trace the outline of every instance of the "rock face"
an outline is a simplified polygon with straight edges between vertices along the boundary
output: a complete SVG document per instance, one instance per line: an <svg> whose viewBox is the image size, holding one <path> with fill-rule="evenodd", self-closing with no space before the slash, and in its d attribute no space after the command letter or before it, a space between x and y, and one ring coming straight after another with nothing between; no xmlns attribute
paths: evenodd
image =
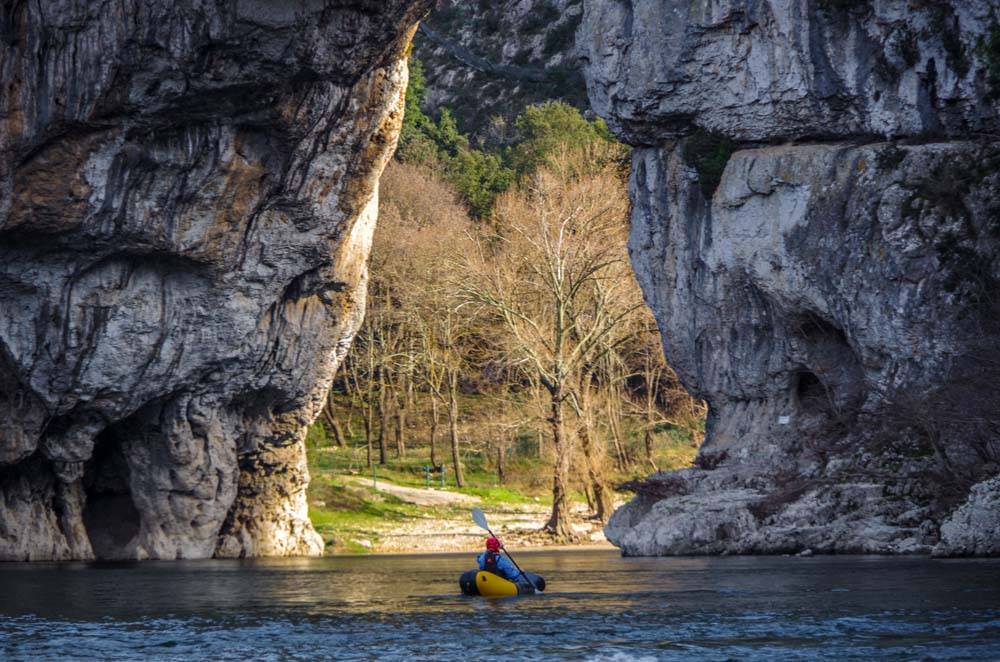
<svg viewBox="0 0 1000 662"><path fill-rule="evenodd" d="M424 67L427 89L424 111L432 113L442 106L453 110L462 130L490 142L505 141L507 132L502 124L498 127L493 120L498 117L508 122L529 104L558 99L581 108L587 108L586 86L580 74L575 38L583 13L583 0L517 0L513 2L470 2L466 0L442 0L423 23L415 41L414 53Z"/></svg>
<svg viewBox="0 0 1000 662"><path fill-rule="evenodd" d="M998 45L989 46L991 29L998 21L996 0L931 1L881 0L592 0L586 4L584 23L578 38L587 61L586 74L591 104L627 141L642 145L684 135L694 126L719 131L739 140L762 140L880 136L897 137L939 133L954 135L997 130L1000 120L995 97L1000 80L995 59Z"/></svg>
<svg viewBox="0 0 1000 662"><path fill-rule="evenodd" d="M416 21L429 3L418 0L195 3L133 0L117 3L62 0L42 3L6 3L0 16L0 350L0 559L166 558L321 553L323 545L306 518L303 435L363 312L366 258L375 217L378 176L395 143L407 75L403 55Z"/></svg>
<svg viewBox="0 0 1000 662"><path fill-rule="evenodd" d="M1000 476L973 486L966 503L957 509L941 526L941 541L934 550L935 554L945 556L967 556L1000 555Z"/></svg>
<svg viewBox="0 0 1000 662"><path fill-rule="evenodd" d="M1000 294L1000 107L1000 29L995 22L1000 3L981 0L936 3L751 0L745 2L593 1L587 4L581 35L592 104L633 145L631 254L640 282L659 322L668 358L687 388L710 404L706 438L694 469L651 476L634 500L615 513L605 532L627 554L830 552L996 554L1000 460Z"/></svg>

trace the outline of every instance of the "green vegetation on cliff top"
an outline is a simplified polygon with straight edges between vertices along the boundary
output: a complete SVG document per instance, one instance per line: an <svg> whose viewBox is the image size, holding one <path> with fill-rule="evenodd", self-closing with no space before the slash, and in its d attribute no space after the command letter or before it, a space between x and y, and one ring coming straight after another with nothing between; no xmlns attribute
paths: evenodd
<svg viewBox="0 0 1000 662"><path fill-rule="evenodd" d="M441 172L445 180L455 187L475 218L488 217L496 198L523 177L532 173L543 164L557 144L577 148L599 141L616 143L603 120L586 120L576 108L559 101L552 101L529 107L514 120L513 127L499 127L506 135L503 144L473 146L466 135L462 134L450 109L438 108L436 120L422 110L426 93L423 68L419 60L412 58L410 64L410 80L406 95L404 120L396 158L406 163L423 164Z"/></svg>

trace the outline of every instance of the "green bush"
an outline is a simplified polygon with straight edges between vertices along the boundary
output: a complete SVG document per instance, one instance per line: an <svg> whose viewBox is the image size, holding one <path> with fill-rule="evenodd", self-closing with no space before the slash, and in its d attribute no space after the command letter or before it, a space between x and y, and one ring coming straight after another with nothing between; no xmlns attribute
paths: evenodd
<svg viewBox="0 0 1000 662"><path fill-rule="evenodd" d="M466 149L457 153L447 166L446 179L455 186L466 202L473 216L481 218L489 215L496 197L503 192L513 183L514 177L513 172L504 166L498 156L475 150Z"/></svg>
<svg viewBox="0 0 1000 662"><path fill-rule="evenodd" d="M435 163L440 165L446 180L456 188L474 217L483 218L491 213L496 198L520 178L533 172L559 147L583 148L597 141L615 141L603 120L587 121L575 107L562 102L553 101L526 108L515 121L515 143L502 152L471 147L468 137L461 133L454 115L449 108L440 108L436 121L422 109L426 91L422 65L415 59L411 59L411 75L405 103L405 113L397 154L399 160L411 163Z"/></svg>
<svg viewBox="0 0 1000 662"><path fill-rule="evenodd" d="M552 101L528 107L514 122L518 135L518 143L509 151L508 160L509 164L518 177L531 173L544 164L549 155L560 146L565 146L571 149L581 148L600 140L613 140L603 120L589 121L584 118L578 109L560 101Z"/></svg>
<svg viewBox="0 0 1000 662"><path fill-rule="evenodd" d="M435 124L421 109L426 93L426 89L423 66L417 58L411 58L409 64L409 83L406 91L403 123L400 133L397 157L404 161L425 162L436 149L430 136Z"/></svg>

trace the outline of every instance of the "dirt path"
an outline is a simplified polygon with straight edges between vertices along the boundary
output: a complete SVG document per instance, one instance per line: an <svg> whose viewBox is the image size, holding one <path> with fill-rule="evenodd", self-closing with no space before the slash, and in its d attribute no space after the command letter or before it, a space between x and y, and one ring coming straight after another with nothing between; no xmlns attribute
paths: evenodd
<svg viewBox="0 0 1000 662"><path fill-rule="evenodd" d="M382 521L366 535L355 535L351 540L372 551L386 553L399 552L477 551L482 547L485 533L471 521L471 507L482 503L479 497L434 489L407 487L379 479L376 489L412 504L428 508L426 515L414 516L401 521ZM484 507L492 529L506 544L519 548L535 548L555 545L551 537L541 531L550 514L550 507L542 502ZM610 546L603 534L600 523L586 518L586 506L576 504L574 527L577 537L577 543L589 546ZM359 476L343 476L344 480L353 486L370 490L372 486L371 478Z"/></svg>
<svg viewBox="0 0 1000 662"><path fill-rule="evenodd" d="M479 497L440 490L433 488L416 488L399 485L383 480L377 480L375 489L396 497L403 501L417 505L433 507L450 506L474 506L482 501ZM360 476L344 476L343 481L362 487L372 488L372 479Z"/></svg>

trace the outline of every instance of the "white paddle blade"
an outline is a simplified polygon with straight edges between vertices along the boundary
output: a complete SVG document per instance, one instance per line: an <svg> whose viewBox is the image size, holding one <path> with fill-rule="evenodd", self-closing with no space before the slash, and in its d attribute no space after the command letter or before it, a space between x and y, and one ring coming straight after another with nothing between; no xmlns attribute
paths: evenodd
<svg viewBox="0 0 1000 662"><path fill-rule="evenodd" d="M473 508L471 512L472 512L472 518L476 525L485 530L489 531L488 523L484 514L479 508Z"/></svg>

